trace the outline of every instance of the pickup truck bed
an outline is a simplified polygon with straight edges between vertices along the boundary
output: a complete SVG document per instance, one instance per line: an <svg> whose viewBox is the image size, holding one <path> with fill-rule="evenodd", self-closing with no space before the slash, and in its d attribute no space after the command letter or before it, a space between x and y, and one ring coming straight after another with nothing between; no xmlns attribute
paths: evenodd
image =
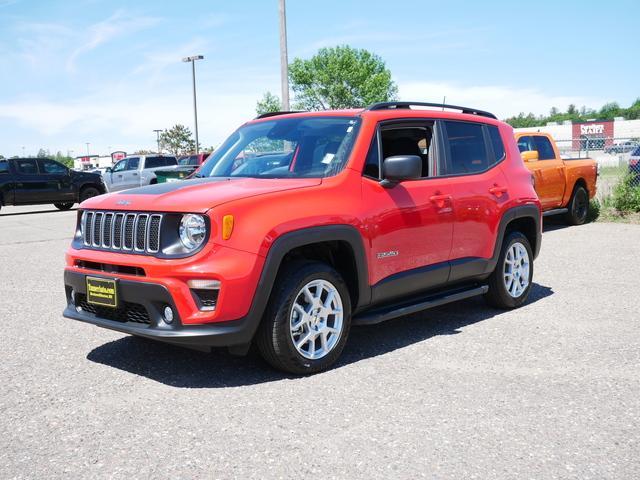
<svg viewBox="0 0 640 480"><path fill-rule="evenodd" d="M554 141L550 134L535 132L517 132L515 137L525 165L532 173L536 191L540 199L545 216L559 214L563 214L568 223L576 225L584 223L588 217L589 200L596 195L597 162L589 158L562 159Z"/></svg>

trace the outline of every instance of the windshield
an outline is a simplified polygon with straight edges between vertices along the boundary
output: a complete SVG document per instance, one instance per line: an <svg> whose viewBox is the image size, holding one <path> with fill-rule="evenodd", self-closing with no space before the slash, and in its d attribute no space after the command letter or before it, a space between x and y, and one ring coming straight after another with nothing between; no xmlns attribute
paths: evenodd
<svg viewBox="0 0 640 480"><path fill-rule="evenodd" d="M337 174L345 165L357 134L360 122L355 117L297 117L277 119L245 125L232 134L209 158L195 176L200 177L244 177L267 178L319 178Z"/></svg>

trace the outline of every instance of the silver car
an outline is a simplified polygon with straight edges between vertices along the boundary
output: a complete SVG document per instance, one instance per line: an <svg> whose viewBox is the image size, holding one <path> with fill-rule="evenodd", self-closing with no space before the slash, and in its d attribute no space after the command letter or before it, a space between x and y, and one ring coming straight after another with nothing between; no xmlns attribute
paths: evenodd
<svg viewBox="0 0 640 480"><path fill-rule="evenodd" d="M157 179L155 173L156 170L166 170L172 167L176 168L178 163L175 156L156 155L135 155L126 157L115 164L112 168L108 168L103 174L104 182L109 192L118 191L157 183Z"/></svg>

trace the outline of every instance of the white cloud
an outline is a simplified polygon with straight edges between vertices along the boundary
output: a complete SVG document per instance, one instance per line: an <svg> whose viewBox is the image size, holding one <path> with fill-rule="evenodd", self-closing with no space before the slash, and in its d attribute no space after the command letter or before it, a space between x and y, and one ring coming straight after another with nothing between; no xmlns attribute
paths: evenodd
<svg viewBox="0 0 640 480"><path fill-rule="evenodd" d="M477 86L440 82L399 82L399 95L402 100L425 101L440 103L445 95L447 104L468 106L490 111L500 118L506 118L521 112L539 114L547 114L553 106L564 109L570 104L574 104L579 107L584 105L592 107L597 107L606 103L606 99L595 97L585 97L581 96L548 94L538 89L523 87L514 87L494 85L486 86Z"/></svg>
<svg viewBox="0 0 640 480"><path fill-rule="evenodd" d="M102 21L88 27L86 31L78 41L81 45L73 51L67 60L67 69L72 72L75 71L75 63L80 56L120 36L127 35L135 32L155 25L159 23L160 19L153 17L138 16L140 17L131 16L126 12L122 10L118 10L108 18Z"/></svg>

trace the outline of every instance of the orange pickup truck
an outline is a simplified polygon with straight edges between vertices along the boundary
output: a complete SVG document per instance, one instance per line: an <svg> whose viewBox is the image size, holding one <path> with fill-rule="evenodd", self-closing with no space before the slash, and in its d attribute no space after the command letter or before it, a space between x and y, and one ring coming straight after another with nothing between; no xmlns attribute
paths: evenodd
<svg viewBox="0 0 640 480"><path fill-rule="evenodd" d="M560 214L564 215L566 222L572 225L580 225L586 221L589 210L589 199L594 197L596 193L596 183L598 172L597 161L587 158L562 158L553 139L549 134L535 132L517 132L515 136L522 158L527 168L532 172L535 189L540 199L545 216Z"/></svg>

